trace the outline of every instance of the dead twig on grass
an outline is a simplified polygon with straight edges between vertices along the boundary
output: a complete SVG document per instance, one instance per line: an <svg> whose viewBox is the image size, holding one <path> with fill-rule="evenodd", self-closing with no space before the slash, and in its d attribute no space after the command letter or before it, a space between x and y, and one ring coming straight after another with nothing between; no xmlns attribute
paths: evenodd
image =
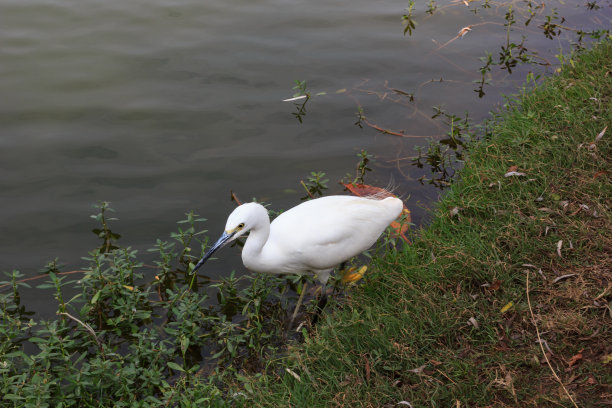
<svg viewBox="0 0 612 408"><path fill-rule="evenodd" d="M574 407L578 408L578 406L565 386L562 381L556 373L550 362L542 344L542 340L540 334L531 305L529 293L529 270L525 270L527 271L526 280L526 290L528 305L532 320L535 327L539 345L546 361L553 375L558 382L561 386L572 403Z"/></svg>

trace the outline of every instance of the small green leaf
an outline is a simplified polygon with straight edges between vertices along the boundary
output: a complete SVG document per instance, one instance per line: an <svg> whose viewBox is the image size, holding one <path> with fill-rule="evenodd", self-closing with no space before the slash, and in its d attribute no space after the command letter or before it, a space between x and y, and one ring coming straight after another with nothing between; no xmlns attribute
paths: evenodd
<svg viewBox="0 0 612 408"><path fill-rule="evenodd" d="M175 363L171 361L169 361L168 363L167 361L167 366L172 369L178 371L182 372L186 371L182 367Z"/></svg>
<svg viewBox="0 0 612 408"><path fill-rule="evenodd" d="M101 294L101 290L97 292L96 293L92 298L91 300L91 304L95 304L99 298Z"/></svg>

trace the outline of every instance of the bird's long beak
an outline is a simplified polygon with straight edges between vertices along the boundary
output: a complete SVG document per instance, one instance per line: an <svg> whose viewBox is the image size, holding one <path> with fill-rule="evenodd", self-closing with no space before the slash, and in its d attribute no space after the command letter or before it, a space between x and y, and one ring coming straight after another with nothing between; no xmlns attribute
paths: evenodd
<svg viewBox="0 0 612 408"><path fill-rule="evenodd" d="M236 231L229 232L224 231L220 238L216 242L204 255L195 266L191 272L194 272L206 262L213 254L215 252L229 242L232 238L235 235Z"/></svg>

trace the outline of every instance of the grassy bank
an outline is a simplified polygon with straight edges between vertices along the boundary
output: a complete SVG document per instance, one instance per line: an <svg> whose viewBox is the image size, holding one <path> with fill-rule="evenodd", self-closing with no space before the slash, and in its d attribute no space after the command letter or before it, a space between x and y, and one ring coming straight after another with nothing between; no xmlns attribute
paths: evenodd
<svg viewBox="0 0 612 408"><path fill-rule="evenodd" d="M232 274L217 281L192 273L194 259L208 246L200 217L191 211L167 241L158 239L145 257L128 246L120 246L108 203L102 203L93 217L101 226L94 230L102 245L89 253L83 270L62 271L55 260L46 265L44 274L27 278L15 269L0 284L0 405L18 407L128 407L277 406L314 407L343 406L385 407L404 406L600 406L612 400L610 307L612 275L610 271L610 136L604 130L611 122L611 41L567 62L561 74L511 103L508 111L499 117L490 135L467 149L469 156L460 178L439 205L429 228L413 232L411 245L375 260L364 284L324 312L322 321L309 332L303 328L304 342L286 354L288 339L300 337L284 330L292 294L285 279L259 274ZM26 290L57 302L45 302L47 319L32 313L21 299Z"/></svg>
<svg viewBox="0 0 612 408"><path fill-rule="evenodd" d="M287 363L287 369L254 392L255 405L310 407L347 406L379 407L408 406L470 407L499 406L601 406L612 402L612 335L611 324L612 275L610 223L610 130L598 137L612 121L612 43L608 41L566 62L561 73L533 90L526 91L499 116L490 136L472 146L460 179L438 205L432 226L414 233L412 245L375 263L366 285L351 294L347 302L326 318Z"/></svg>

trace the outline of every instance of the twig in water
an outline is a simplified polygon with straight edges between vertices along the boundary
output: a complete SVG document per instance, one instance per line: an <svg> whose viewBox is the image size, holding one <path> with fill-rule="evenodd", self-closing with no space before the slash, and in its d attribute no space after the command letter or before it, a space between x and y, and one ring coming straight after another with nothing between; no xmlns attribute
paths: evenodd
<svg viewBox="0 0 612 408"><path fill-rule="evenodd" d="M49 274L43 274L32 277L26 278L16 281L16 283L20 283L28 281L35 280L46 277L49 277ZM75 271L59 272L55 273L55 275L66 275L80 273L85 273L88 271L82 270L73 270ZM0 289L11 285L11 283L8 284L0 285Z"/></svg>
<svg viewBox="0 0 612 408"><path fill-rule="evenodd" d="M231 199L237 203L238 205L242 205L241 201L238 198L232 190L231 192Z"/></svg>
<svg viewBox="0 0 612 408"><path fill-rule="evenodd" d="M363 122L370 127L384 134L388 134L406 138L424 138L428 136L411 135L409 135L402 133L396 132L382 128L375 124L373 124L367 120L368 119L364 116L363 115L362 120Z"/></svg>

